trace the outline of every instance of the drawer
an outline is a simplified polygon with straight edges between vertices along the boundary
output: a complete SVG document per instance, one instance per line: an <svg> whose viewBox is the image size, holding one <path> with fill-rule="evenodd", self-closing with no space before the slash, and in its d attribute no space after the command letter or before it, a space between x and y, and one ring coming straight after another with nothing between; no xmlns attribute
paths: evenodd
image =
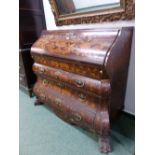
<svg viewBox="0 0 155 155"><path fill-rule="evenodd" d="M43 102L48 104L59 117L68 122L76 124L83 127L83 128L92 129L93 131L93 125L97 109L100 103L100 100L93 99L92 97L86 98L88 97L84 98L82 96L78 96L78 94L72 90L67 89L58 87L54 82L47 82L47 80L45 79L38 78L38 80L34 87L34 92L39 99Z"/></svg>
<svg viewBox="0 0 155 155"><path fill-rule="evenodd" d="M89 93L80 91L81 90L75 89L72 87L68 87L70 86L63 84L65 83L54 81L56 80L49 80L48 78L44 78L40 76L38 76L38 80L41 86L46 87L50 88L49 89L49 92L51 88L52 89L54 90L55 89L60 91L61 92L60 96L63 96L64 93L68 94L68 96L76 98L77 101L86 103L90 101L92 101L94 103L98 103L101 101L99 100L104 100L104 98L102 98L99 96L90 95ZM41 87L40 89L42 89ZM70 99L69 97L68 99Z"/></svg>
<svg viewBox="0 0 155 155"><path fill-rule="evenodd" d="M105 70L102 66L95 65L89 64L85 64L87 63L82 64L76 61L69 61L56 58L52 58L44 55L36 54L31 52L31 54L36 63L51 67L58 69L62 69L62 70L66 71L80 75L88 77L99 80L103 79L107 79L108 77L108 76Z"/></svg>
<svg viewBox="0 0 155 155"><path fill-rule="evenodd" d="M59 81L63 82L67 84L68 84L76 89L78 89L82 91L91 92L98 95L102 96L106 96L110 94L110 83L109 79L101 80L97 80L82 76L72 73L58 69L57 69L50 67L49 67L35 63L33 66L33 71L38 75L45 76L43 77L48 77L52 79L54 79L58 81L57 83L59 84Z"/></svg>

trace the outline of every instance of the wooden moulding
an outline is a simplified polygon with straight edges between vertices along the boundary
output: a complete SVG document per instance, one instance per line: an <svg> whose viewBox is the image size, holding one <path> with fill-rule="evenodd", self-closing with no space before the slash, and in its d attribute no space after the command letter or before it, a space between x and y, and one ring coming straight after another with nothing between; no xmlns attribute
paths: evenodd
<svg viewBox="0 0 155 155"><path fill-rule="evenodd" d="M121 2L119 3L121 3L120 7L116 8L103 10L99 10L87 12L72 13L63 15L61 15L55 0L49 0L49 2L51 6L52 11L54 15L56 24L58 26L75 24L94 23L100 23L109 21L124 20L130 20L134 19L135 15L135 4L134 0L120 0Z"/></svg>

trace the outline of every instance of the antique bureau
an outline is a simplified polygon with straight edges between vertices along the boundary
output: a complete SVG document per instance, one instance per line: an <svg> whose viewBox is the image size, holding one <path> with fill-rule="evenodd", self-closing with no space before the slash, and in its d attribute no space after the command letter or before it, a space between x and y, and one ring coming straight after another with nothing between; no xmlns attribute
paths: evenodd
<svg viewBox="0 0 155 155"><path fill-rule="evenodd" d="M105 29L101 28L97 29L85 29L67 30L43 31L40 37L33 45L31 49L31 55L35 62L33 65L33 70L37 76L37 81L34 86L33 90L37 98L36 104L40 104L45 103L53 110L55 114L68 123L77 125L93 133L99 134L99 139L100 151L105 153L110 151L110 146L108 138L108 134L110 127L110 122L118 113L123 107L126 87L126 83L129 63L133 28L131 27L125 27L123 28L113 28Z"/></svg>

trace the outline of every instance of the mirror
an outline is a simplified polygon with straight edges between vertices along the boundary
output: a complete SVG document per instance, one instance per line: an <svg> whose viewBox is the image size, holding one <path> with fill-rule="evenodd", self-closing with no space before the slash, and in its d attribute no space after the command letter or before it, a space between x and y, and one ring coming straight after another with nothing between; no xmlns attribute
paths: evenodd
<svg viewBox="0 0 155 155"><path fill-rule="evenodd" d="M120 7L120 0L84 0L86 1L82 0L69 0L71 1L65 0L56 0L56 3L58 7L60 14L61 15L72 13L89 12L99 10L105 10L111 8L115 8Z"/></svg>
<svg viewBox="0 0 155 155"><path fill-rule="evenodd" d="M132 0L49 0L53 12L55 17L56 24L59 25L77 24L82 23L94 23L106 21L134 19L134 1Z"/></svg>

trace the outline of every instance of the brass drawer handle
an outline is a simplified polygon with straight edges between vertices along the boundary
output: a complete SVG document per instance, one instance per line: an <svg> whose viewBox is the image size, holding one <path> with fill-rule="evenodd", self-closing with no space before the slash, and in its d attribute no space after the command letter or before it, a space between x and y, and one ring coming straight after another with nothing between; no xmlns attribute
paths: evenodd
<svg viewBox="0 0 155 155"><path fill-rule="evenodd" d="M73 118L74 120L79 122L80 120L81 122L82 118L80 114L78 113L73 113Z"/></svg>
<svg viewBox="0 0 155 155"><path fill-rule="evenodd" d="M56 98L55 101L55 102L59 107L61 105L62 101L60 98Z"/></svg>
<svg viewBox="0 0 155 155"><path fill-rule="evenodd" d="M85 95L81 93L80 95L79 93L79 98L83 101L87 100L86 99L86 96Z"/></svg>
<svg viewBox="0 0 155 155"><path fill-rule="evenodd" d="M40 73L44 73L45 71L45 69L44 68L40 68Z"/></svg>
<svg viewBox="0 0 155 155"><path fill-rule="evenodd" d="M76 86L79 87L84 87L84 82L80 80L75 80Z"/></svg>
<svg viewBox="0 0 155 155"><path fill-rule="evenodd" d="M64 87L64 84L60 82L59 83L58 81L57 86L62 87Z"/></svg>
<svg viewBox="0 0 155 155"><path fill-rule="evenodd" d="M48 80L44 79L43 81L43 85L44 85L48 84Z"/></svg>

